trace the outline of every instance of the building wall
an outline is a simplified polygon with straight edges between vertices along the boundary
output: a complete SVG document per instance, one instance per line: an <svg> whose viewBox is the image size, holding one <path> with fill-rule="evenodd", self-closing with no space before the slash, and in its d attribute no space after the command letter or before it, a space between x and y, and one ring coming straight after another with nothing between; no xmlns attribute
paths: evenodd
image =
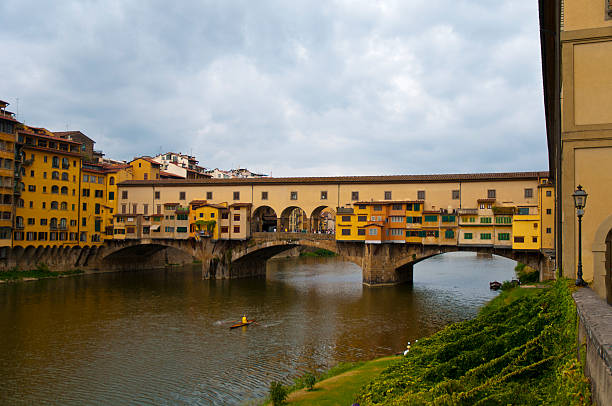
<svg viewBox="0 0 612 406"><path fill-rule="evenodd" d="M609 266L606 270L605 238L612 225L612 158L612 109L612 76L609 71L612 64L612 20L606 18L605 2L566 0L564 4L564 26L561 34L562 82L562 121L561 194L563 236L562 269L564 276L576 276L578 251L578 234L577 219L572 195L578 184L582 185L589 195L583 220L582 237L583 248L582 253L584 279L592 284L593 289L612 304L612 284Z"/></svg>

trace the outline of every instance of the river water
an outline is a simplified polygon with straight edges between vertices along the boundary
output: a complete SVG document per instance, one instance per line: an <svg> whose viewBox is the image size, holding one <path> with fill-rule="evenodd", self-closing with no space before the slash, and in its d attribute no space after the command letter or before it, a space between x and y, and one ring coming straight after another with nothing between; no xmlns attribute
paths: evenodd
<svg viewBox="0 0 612 406"><path fill-rule="evenodd" d="M203 281L197 268L83 275L75 277L0 285L0 404L131 405L227 405L248 403L266 396L270 380L289 381L307 370L323 370L343 361L365 360L402 351L407 342L431 334L449 323L473 317L484 303L496 295L488 289L488 281L512 279L514 262L500 257L480 258L471 253L453 253L435 257L415 265L413 285L379 288L362 287L360 267L336 258L298 258L269 261L267 278L224 281ZM232 330L227 327L243 315L259 320L258 325Z"/></svg>

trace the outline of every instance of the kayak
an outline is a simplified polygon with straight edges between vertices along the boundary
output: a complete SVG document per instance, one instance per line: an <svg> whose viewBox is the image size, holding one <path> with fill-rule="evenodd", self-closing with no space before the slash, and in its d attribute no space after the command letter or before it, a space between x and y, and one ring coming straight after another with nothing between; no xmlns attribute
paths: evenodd
<svg viewBox="0 0 612 406"><path fill-rule="evenodd" d="M242 323L242 322L235 324L229 327L231 329L237 328L240 327L247 326L253 323L255 323L255 320L248 320L246 323Z"/></svg>

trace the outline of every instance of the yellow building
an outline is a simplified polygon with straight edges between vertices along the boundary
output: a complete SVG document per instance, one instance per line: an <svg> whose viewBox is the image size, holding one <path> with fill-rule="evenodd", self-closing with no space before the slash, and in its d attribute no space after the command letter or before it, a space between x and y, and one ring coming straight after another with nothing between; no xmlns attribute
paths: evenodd
<svg viewBox="0 0 612 406"><path fill-rule="evenodd" d="M131 169L132 176L131 179L136 180L160 180L160 172L162 164L155 161L151 158L146 156L144 157L135 158L133 161L129 162Z"/></svg>
<svg viewBox="0 0 612 406"><path fill-rule="evenodd" d="M81 165L80 143L57 137L47 130L21 125L17 132L17 155L21 166L18 172L18 176L15 222L15 229L13 233L13 246L46 246L77 245L81 239L86 243L86 234L81 232L79 217L79 209L80 197L79 188Z"/></svg>
<svg viewBox="0 0 612 406"><path fill-rule="evenodd" d="M0 100L0 259L7 258L7 248L12 246L13 220L14 216L13 212L14 192L15 146L16 137L15 132L15 128L18 123L13 116L13 113L6 110L8 103Z"/></svg>
<svg viewBox="0 0 612 406"><path fill-rule="evenodd" d="M189 218L190 236L197 239L202 238L210 238L217 241L220 237L220 220L222 210L227 210L227 203L221 204L216 204L208 203L204 200L197 200L190 202Z"/></svg>

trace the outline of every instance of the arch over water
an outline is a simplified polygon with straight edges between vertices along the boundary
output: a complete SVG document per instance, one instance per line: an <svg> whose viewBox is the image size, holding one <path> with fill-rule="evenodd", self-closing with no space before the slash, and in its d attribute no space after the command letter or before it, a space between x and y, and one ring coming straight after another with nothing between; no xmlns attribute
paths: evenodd
<svg viewBox="0 0 612 406"><path fill-rule="evenodd" d="M184 264L193 263L196 258L190 253L183 249L160 243L152 243L148 244L142 244L130 245L116 250L104 255L101 259L101 267L139 269L143 269L159 267L174 264Z"/></svg>

